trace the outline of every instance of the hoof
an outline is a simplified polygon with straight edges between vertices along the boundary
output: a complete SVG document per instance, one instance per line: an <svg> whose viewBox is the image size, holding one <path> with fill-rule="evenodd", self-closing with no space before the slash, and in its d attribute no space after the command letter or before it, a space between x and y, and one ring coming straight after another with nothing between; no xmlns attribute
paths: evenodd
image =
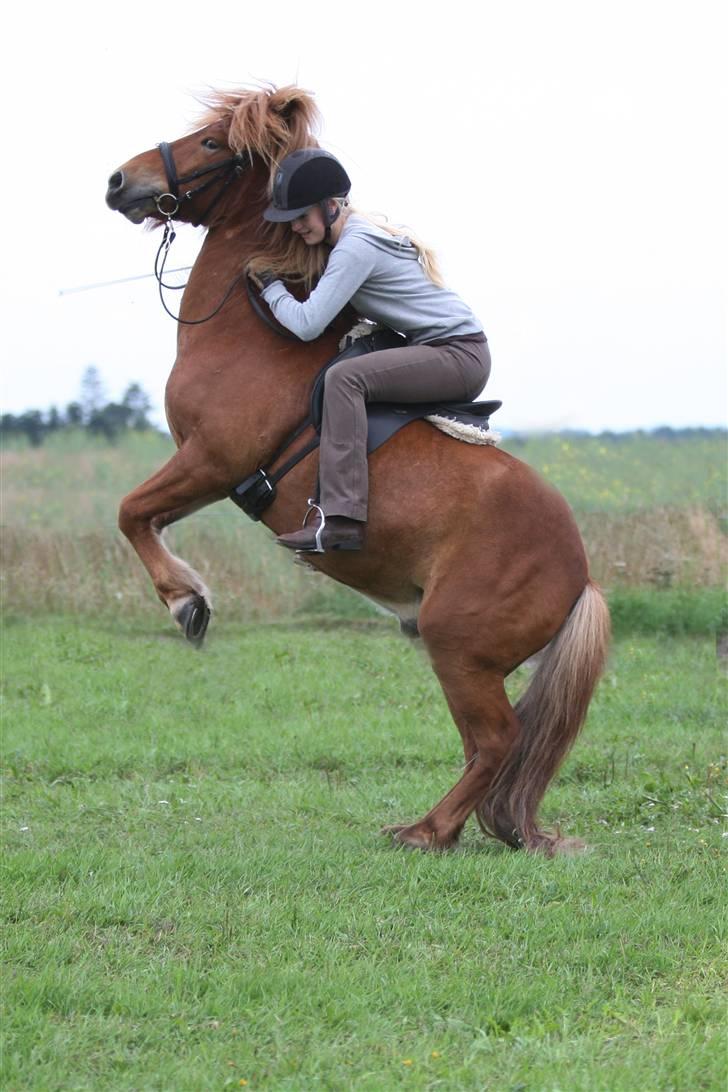
<svg viewBox="0 0 728 1092"><path fill-rule="evenodd" d="M557 856L576 856L588 851L588 845L580 839L563 837L559 834L552 834L544 832L538 832L525 843L524 848L529 852L545 855L550 858Z"/></svg>
<svg viewBox="0 0 728 1092"><path fill-rule="evenodd" d="M395 845L400 845L408 848L426 851L441 851L451 848L456 843L457 839L450 840L447 844L436 839L434 831L420 824L406 825L399 824L384 827L381 831L382 834L391 836Z"/></svg>
<svg viewBox="0 0 728 1092"><path fill-rule="evenodd" d="M185 637L191 644L198 648L202 645L211 615L210 609L204 599L200 595L195 595L182 607L177 615L176 620L182 629Z"/></svg>

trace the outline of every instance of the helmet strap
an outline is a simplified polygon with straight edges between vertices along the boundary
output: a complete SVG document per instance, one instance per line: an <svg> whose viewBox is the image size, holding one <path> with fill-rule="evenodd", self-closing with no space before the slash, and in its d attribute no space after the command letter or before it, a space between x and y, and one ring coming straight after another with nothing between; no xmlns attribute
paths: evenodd
<svg viewBox="0 0 728 1092"><path fill-rule="evenodd" d="M330 210L329 205L330 197L318 203L321 211L325 227L325 232L324 241L329 242L331 235L331 227L339 218L341 213L341 209L337 202L333 212Z"/></svg>

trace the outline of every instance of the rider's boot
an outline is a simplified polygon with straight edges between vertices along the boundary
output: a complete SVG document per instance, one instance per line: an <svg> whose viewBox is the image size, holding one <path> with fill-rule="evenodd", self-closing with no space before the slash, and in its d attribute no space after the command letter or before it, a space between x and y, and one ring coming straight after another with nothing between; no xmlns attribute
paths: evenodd
<svg viewBox="0 0 728 1092"><path fill-rule="evenodd" d="M355 551L363 549L365 533L365 523L342 516L333 516L325 517L321 509L316 506L313 520L297 532L282 535L277 538L277 543L288 548L307 553L322 553L330 551Z"/></svg>

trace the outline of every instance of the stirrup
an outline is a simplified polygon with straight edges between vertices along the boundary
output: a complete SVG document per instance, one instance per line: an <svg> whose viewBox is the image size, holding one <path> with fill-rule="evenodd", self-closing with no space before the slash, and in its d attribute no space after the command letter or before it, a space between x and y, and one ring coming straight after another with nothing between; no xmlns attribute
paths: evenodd
<svg viewBox="0 0 728 1092"><path fill-rule="evenodd" d="M322 534L326 525L326 518L322 508L310 497L307 502L309 506L303 520L302 527L305 528L310 514L314 511L318 513L320 520L319 526L315 533L315 541L316 547L315 551L307 551L312 552L325 553L322 541Z"/></svg>

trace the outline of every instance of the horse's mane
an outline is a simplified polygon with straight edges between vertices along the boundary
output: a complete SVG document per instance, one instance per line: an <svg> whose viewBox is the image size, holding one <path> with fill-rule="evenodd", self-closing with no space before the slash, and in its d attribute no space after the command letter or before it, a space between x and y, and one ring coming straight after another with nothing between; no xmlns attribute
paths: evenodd
<svg viewBox="0 0 728 1092"><path fill-rule="evenodd" d="M261 87L209 92L202 101L204 111L197 121L195 129L223 121L228 127L228 144L234 152L245 151L264 162L269 172L269 194L279 162L287 155L301 148L318 146L316 132L320 125L320 113L311 93L294 85L277 88L272 84ZM324 245L310 247L291 232L288 224L266 224L265 249L251 260L251 266L283 275L287 281L302 282L309 290L325 267L328 251Z"/></svg>

